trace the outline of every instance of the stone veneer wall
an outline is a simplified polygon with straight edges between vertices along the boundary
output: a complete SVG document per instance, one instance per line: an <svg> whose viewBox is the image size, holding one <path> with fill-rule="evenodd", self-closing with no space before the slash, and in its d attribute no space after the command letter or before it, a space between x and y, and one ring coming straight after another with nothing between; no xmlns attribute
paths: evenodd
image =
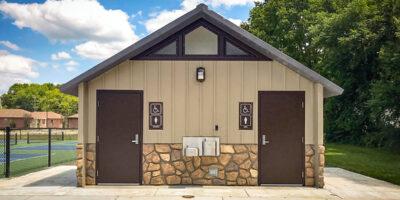
<svg viewBox="0 0 400 200"><path fill-rule="evenodd" d="M96 154L95 143L87 143L86 146L86 161L85 165L86 169L85 185L95 185L96 183L96 173L95 175L96 169L96 164L95 160L96 158ZM77 171L76 175L77 177L77 186L80 187L84 186L83 181L83 165L84 161L83 156L83 146L81 143L77 144L76 159Z"/></svg>
<svg viewBox="0 0 400 200"><path fill-rule="evenodd" d="M78 187L82 187L84 183L83 182L83 171L82 173L83 165L83 145L82 143L78 143L76 147L76 160L77 172L76 170L77 185Z"/></svg>
<svg viewBox="0 0 400 200"><path fill-rule="evenodd" d="M182 144L143 144L143 184L159 185L164 184L188 184L211 185L257 185L258 168L257 145L221 145L221 155L218 157L182 157ZM324 185L324 176L323 176L325 161L324 153L326 148L322 145L318 145L319 157L319 173L316 177L314 173L315 151L315 145L306 144L305 149L305 186L316 186L322 188ZM85 185L95 185L95 171L96 167L95 162L95 143L90 143L86 145L86 172ZM83 176L82 172L83 164L83 145L78 143L76 152L77 178L77 186L83 186ZM215 166L219 169L218 177L210 177L208 174L208 167Z"/></svg>
<svg viewBox="0 0 400 200"><path fill-rule="evenodd" d="M258 168L257 151L258 153L257 145L220 145L221 154L217 157L182 157L182 144L143 144L143 184L158 185L166 184L169 185L186 184L201 185L257 185ZM214 178L208 174L209 167L212 166L218 168L218 175Z"/></svg>
<svg viewBox="0 0 400 200"><path fill-rule="evenodd" d="M324 155L325 151L325 147L322 145L318 145L319 159L318 157L319 164L318 168L319 173L318 174L314 174L315 152L316 145L307 144L305 147L305 185L308 186L315 186L321 188L325 187L324 186L324 175L323 177L325 163L325 159Z"/></svg>

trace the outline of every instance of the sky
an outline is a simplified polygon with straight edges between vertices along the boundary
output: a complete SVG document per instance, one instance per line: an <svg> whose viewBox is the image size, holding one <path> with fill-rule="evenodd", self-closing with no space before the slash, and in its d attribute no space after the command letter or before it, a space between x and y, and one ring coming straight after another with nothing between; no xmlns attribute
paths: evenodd
<svg viewBox="0 0 400 200"><path fill-rule="evenodd" d="M5 93L13 83L42 83L49 82L57 84L65 83L80 74L151 33L194 8L200 3L205 3L213 10L236 24L248 19L249 11L254 5L254 0L107 0L92 1L84 0L64 0L56 1L52 0L42 1L26 0L8 1L0 0L0 94Z"/></svg>

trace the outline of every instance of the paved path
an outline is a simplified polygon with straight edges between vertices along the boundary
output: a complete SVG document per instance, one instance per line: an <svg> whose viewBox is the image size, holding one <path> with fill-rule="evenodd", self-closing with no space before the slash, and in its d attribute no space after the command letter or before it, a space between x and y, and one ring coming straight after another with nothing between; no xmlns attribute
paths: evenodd
<svg viewBox="0 0 400 200"><path fill-rule="evenodd" d="M184 199L182 195L193 195L195 200L221 200L274 199L363 199L400 199L400 187L389 183L364 176L341 169L335 168L326 168L326 187L323 189L318 189L306 187L244 187L210 186L198 187L194 186L190 187L180 186L171 187L167 186L95 186L83 188L79 188L75 187L75 166L59 166L33 173L20 177L7 180L0 180L0 199L30 200L45 199L70 199L123 200L127 199L144 200L165 200Z"/></svg>

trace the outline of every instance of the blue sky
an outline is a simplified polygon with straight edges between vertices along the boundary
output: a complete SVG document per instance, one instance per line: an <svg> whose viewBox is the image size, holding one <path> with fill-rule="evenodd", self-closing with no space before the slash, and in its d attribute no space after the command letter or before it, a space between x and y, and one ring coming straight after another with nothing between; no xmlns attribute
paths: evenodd
<svg viewBox="0 0 400 200"><path fill-rule="evenodd" d="M213 10L237 24L248 19L249 11L254 5L254 0L119 0L97 1L75 0L49 1L21 1L0 1L0 94L6 92L9 86L17 82L27 82L42 83L46 82L63 83L71 79L145 36L192 9L199 3L205 3Z"/></svg>

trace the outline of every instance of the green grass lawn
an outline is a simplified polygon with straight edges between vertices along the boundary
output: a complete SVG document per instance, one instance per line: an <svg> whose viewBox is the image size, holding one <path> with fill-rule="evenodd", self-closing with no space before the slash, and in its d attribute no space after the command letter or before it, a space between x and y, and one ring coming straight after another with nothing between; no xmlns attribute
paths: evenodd
<svg viewBox="0 0 400 200"><path fill-rule="evenodd" d="M12 161L10 164L10 176L18 176L35 171L37 171L47 167L48 165L48 149L42 150L22 150L16 148L22 147L45 146L49 145L47 142L37 143L33 143L27 144L26 142L22 142L11 146L11 154L44 154L41 156L24 159ZM52 166L60 164L71 163L75 160L75 150L53 150L51 153L51 164ZM71 141L65 140L67 141L53 141L51 145L75 145L70 143L75 141ZM4 164L0 164L0 169L4 169ZM0 173L0 177L4 177L4 174Z"/></svg>
<svg viewBox="0 0 400 200"><path fill-rule="evenodd" d="M382 180L390 182L395 184L400 185L400 154L397 154L383 150L371 148L361 147L351 145L339 144L327 144L326 155L326 162L327 166L334 167L339 167L351 171Z"/></svg>

